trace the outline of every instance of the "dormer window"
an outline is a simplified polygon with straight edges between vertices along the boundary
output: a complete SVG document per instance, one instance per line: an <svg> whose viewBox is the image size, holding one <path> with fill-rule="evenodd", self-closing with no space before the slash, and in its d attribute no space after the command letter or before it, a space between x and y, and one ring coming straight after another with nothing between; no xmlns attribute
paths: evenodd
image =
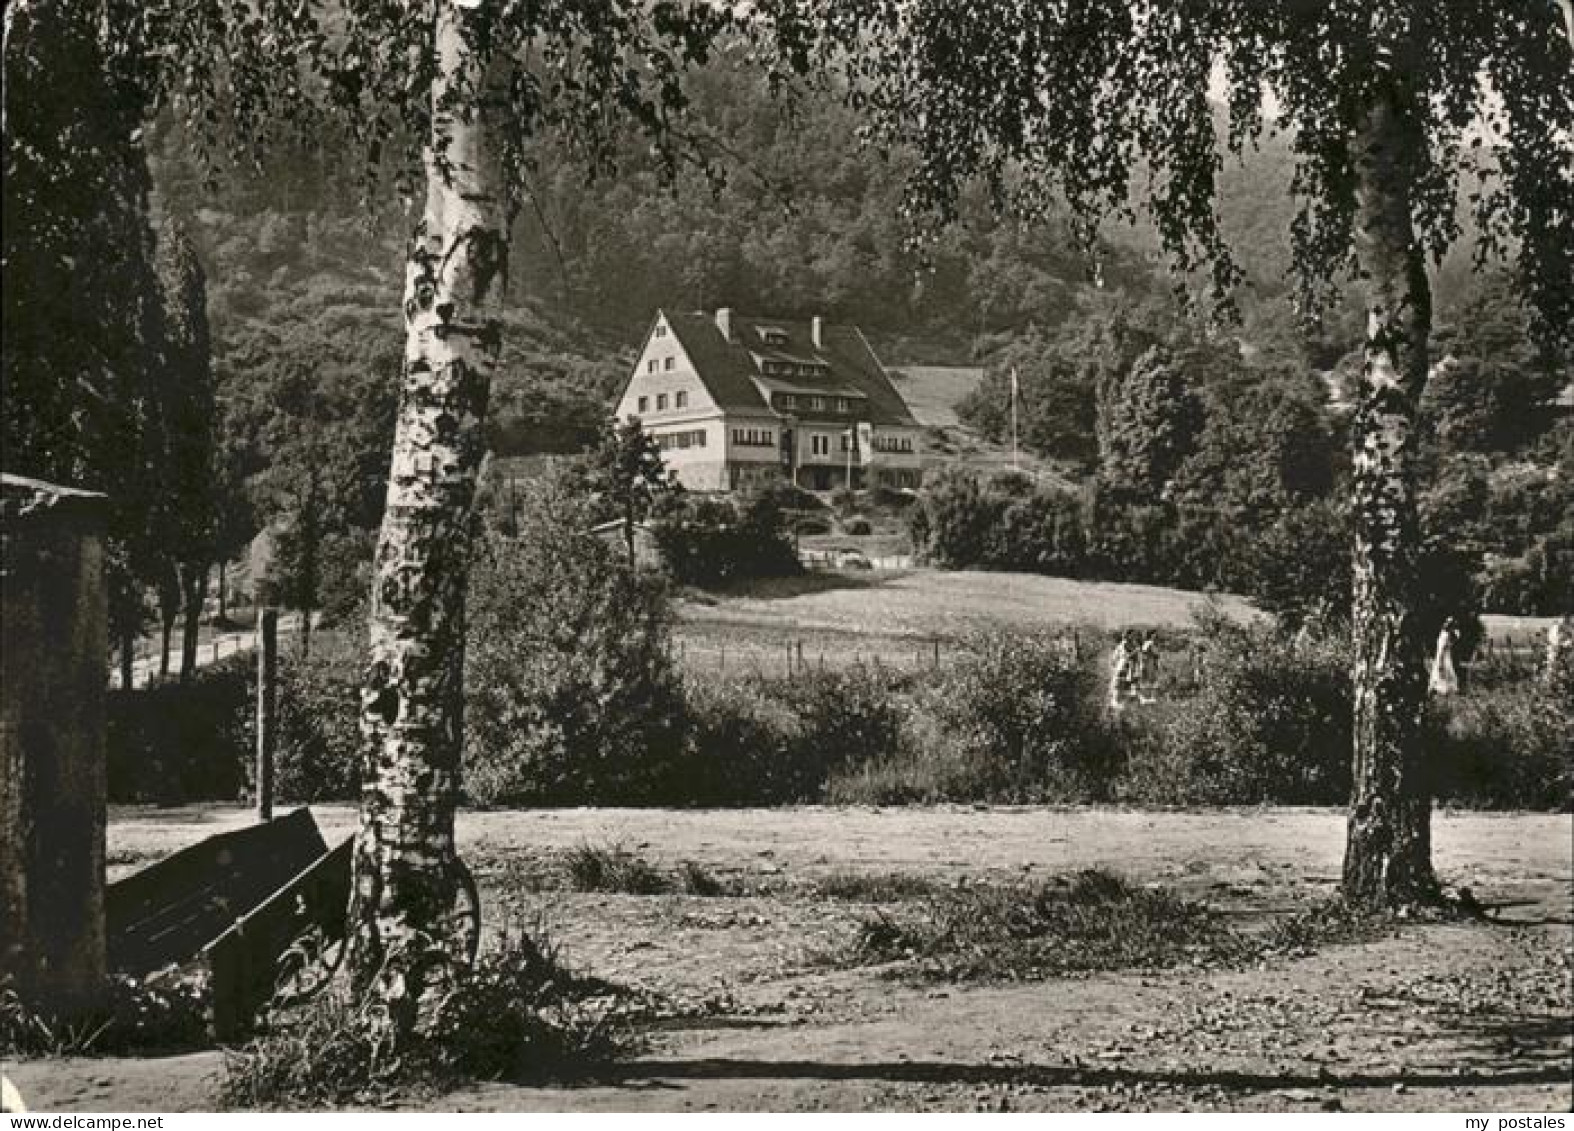
<svg viewBox="0 0 1574 1131"><path fill-rule="evenodd" d="M778 327L766 326L756 327L758 336L767 345L777 346L786 344L788 337L786 331Z"/></svg>

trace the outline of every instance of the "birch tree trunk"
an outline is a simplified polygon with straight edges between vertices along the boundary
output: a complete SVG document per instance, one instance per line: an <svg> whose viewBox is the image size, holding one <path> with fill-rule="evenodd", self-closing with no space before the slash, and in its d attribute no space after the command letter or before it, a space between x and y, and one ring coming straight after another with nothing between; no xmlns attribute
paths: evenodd
<svg viewBox="0 0 1574 1131"><path fill-rule="evenodd" d="M365 759L351 911L351 978L380 1004L396 1037L420 1030L459 969L473 957L474 889L454 847L454 824L461 756L465 594L470 557L470 512L484 449L483 420L500 349L499 307L506 279L507 218L484 97L486 66L474 35L485 14L483 0L443 0L434 19L436 77L433 88L433 135L426 154L427 194L423 216L412 237L405 288L406 353L386 505L374 566L368 665L360 709Z"/></svg>
<svg viewBox="0 0 1574 1131"><path fill-rule="evenodd" d="M1430 798L1419 743L1425 688L1423 649L1414 612L1419 534L1414 475L1416 410L1426 380L1430 300L1422 255L1412 228L1410 178L1421 137L1415 113L1402 92L1390 86L1369 107L1357 140L1357 257L1367 290L1367 339L1353 438L1354 574L1354 783L1343 872L1343 894L1354 903L1376 907L1405 905L1437 896L1430 849Z"/></svg>

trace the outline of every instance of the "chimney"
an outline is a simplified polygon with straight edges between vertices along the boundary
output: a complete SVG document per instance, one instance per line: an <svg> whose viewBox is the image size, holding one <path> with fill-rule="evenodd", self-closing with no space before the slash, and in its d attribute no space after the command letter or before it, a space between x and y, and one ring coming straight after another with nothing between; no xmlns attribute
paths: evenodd
<svg viewBox="0 0 1574 1131"><path fill-rule="evenodd" d="M813 345L817 349L824 349L823 332L823 320L821 316L816 315L811 318L811 337Z"/></svg>
<svg viewBox="0 0 1574 1131"><path fill-rule="evenodd" d="M732 309L727 307L717 308L715 315L715 322L724 339L730 342L732 340L731 325Z"/></svg>

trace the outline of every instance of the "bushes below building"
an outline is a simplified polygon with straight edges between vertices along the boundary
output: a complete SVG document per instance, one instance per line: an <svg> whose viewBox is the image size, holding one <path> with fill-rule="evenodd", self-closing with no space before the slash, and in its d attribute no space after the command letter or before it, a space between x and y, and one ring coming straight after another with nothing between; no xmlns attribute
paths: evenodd
<svg viewBox="0 0 1574 1131"><path fill-rule="evenodd" d="M754 493L736 504L725 500L677 496L654 521L655 540L668 574L678 584L711 589L758 578L792 576L801 572L784 506L796 498L796 487Z"/></svg>
<svg viewBox="0 0 1574 1131"><path fill-rule="evenodd" d="M1206 620L1187 638L1188 662L1178 663L1179 639L1170 638L1158 702L1111 715L1105 706L1108 642L1040 635L990 634L967 641L947 667L913 674L869 664L793 677L682 678L673 670L661 608L626 571L590 562L573 592L586 608L630 626L626 632L582 635L569 607L542 605L530 634L513 635L515 592L508 570L478 577L483 599L473 634L464 789L474 804L767 805L816 802L891 804L930 802L1345 805L1350 791L1351 695L1346 641ZM1425 753L1440 803L1483 808L1566 809L1574 789L1574 705L1539 684L1520 682L1479 688L1429 707ZM111 787L114 800L168 802L236 798L246 792L252 747L249 667L241 659L208 668L193 682L111 697ZM282 657L277 787L280 801L350 799L357 789L359 649L344 641L305 659Z"/></svg>

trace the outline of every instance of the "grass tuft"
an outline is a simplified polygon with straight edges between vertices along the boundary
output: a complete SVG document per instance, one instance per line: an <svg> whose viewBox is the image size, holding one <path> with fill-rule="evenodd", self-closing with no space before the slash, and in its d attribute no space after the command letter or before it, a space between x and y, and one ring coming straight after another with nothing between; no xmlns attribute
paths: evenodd
<svg viewBox="0 0 1574 1131"><path fill-rule="evenodd" d="M340 984L303 1005L280 1010L268 1017L265 1030L245 1046L227 1053L221 1092L223 1103L233 1109L301 1109L370 1104L441 1094L467 1082L482 1080L561 1080L581 1077L631 1050L635 1043L621 990L599 980L577 976L563 967L554 948L517 928L504 932L463 978L428 1029L396 1051L387 1044L380 1014Z"/></svg>
<svg viewBox="0 0 1574 1131"><path fill-rule="evenodd" d="M610 892L643 895L661 894L671 890L673 884L670 878L649 862L619 846L603 846L582 844L569 851L565 861L565 867L572 890L583 892Z"/></svg>
<svg viewBox="0 0 1574 1131"><path fill-rule="evenodd" d="M11 984L0 984L0 1057L15 1055L49 1056L130 1055L177 1052L212 1046L208 1028L209 1002L206 983L200 978L172 970L142 979L117 974L110 980L104 1004L85 1012L59 1014L25 1001Z"/></svg>
<svg viewBox="0 0 1574 1131"><path fill-rule="evenodd" d="M1236 929L1208 908L1159 887L1137 886L1106 870L1088 870L1034 885L965 885L937 892L894 912L878 911L864 919L841 961L849 965L901 962L904 970L927 980L1023 980L1100 971L1192 965L1237 965L1274 956L1305 954L1322 944L1358 941L1386 929L1385 922L1366 917L1340 903L1316 907L1254 934Z"/></svg>
<svg viewBox="0 0 1574 1131"><path fill-rule="evenodd" d="M851 871L836 871L814 880L813 894L821 898L843 901L881 904L909 902L933 897L944 889L945 885L933 879L913 874L896 872L866 873Z"/></svg>

